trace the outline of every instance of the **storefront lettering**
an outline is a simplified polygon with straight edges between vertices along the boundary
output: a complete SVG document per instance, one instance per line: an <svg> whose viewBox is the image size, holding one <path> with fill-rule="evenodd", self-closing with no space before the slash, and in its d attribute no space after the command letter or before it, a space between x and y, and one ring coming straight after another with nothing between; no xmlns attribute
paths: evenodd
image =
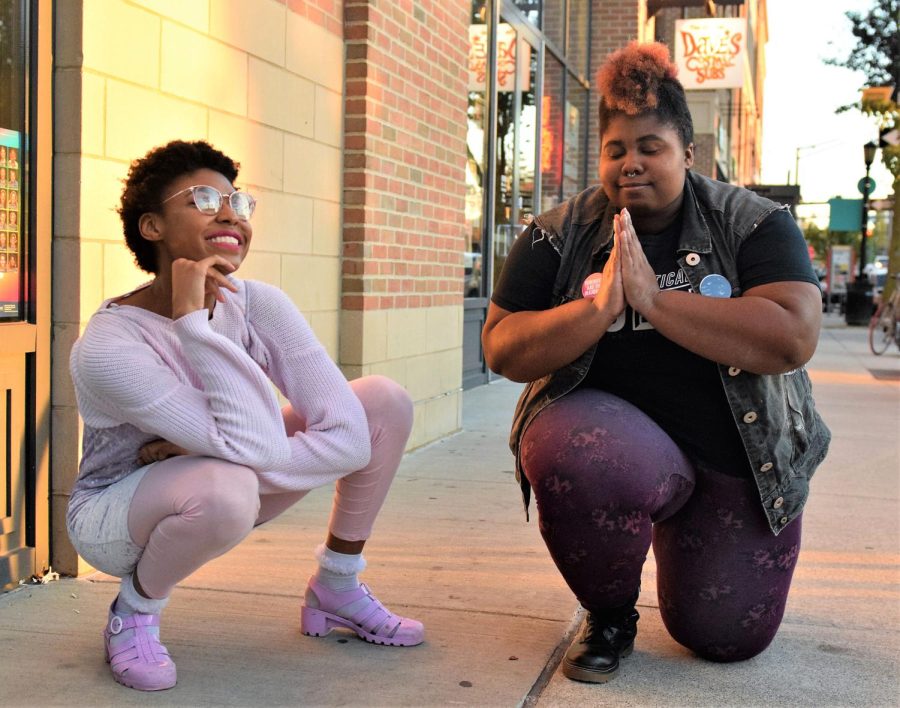
<svg viewBox="0 0 900 708"><path fill-rule="evenodd" d="M727 31L719 37L714 37L707 35L697 35L688 31L681 31L681 37L684 48L685 65L687 69L694 73L698 84L704 83L707 79L724 79L726 70L735 65L735 58L741 51L742 33L732 34Z"/></svg>
<svg viewBox="0 0 900 708"><path fill-rule="evenodd" d="M497 81L499 90L513 90L514 86L516 66L516 36L514 31L512 32L501 32L498 38L498 52Z"/></svg>
<svg viewBox="0 0 900 708"><path fill-rule="evenodd" d="M503 92L514 91L516 80L518 37L514 28L508 24L503 23L498 26L497 49L497 90ZM471 25L469 29L470 46L468 59L469 75L469 91L485 91L489 53L486 25ZM521 73L520 90L525 91L529 90L529 79L527 71L527 63L530 58L529 44L523 43L522 64L519 68Z"/></svg>
<svg viewBox="0 0 900 708"><path fill-rule="evenodd" d="M743 84L743 59L746 48L746 22L744 18L717 18L706 20L688 20L676 21L677 41L675 54L676 62L682 72L679 76L686 88L740 88Z"/></svg>

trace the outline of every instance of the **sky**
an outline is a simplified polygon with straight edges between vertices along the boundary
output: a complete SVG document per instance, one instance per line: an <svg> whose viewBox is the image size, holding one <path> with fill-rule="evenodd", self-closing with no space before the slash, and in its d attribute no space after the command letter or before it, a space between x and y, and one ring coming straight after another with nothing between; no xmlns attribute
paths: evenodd
<svg viewBox="0 0 900 708"><path fill-rule="evenodd" d="M845 59L854 43L846 10L867 11L875 0L768 0L769 39L766 49L766 75L764 93L762 180L763 184L782 184L794 182L795 161L800 147L798 171L803 202L826 202L830 197L861 198L856 185L865 174L863 145L870 140L878 141L878 121L853 110L835 115L835 108L858 100L865 76L845 68L826 65L823 60L830 57ZM882 163L879 150L870 174L877 184L872 198L885 198L891 193L891 176ZM826 206L808 209L819 215Z"/></svg>

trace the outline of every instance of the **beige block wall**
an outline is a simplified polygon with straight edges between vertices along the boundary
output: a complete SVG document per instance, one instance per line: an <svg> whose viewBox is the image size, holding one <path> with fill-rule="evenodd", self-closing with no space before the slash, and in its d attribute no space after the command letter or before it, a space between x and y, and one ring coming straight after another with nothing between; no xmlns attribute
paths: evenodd
<svg viewBox="0 0 900 708"><path fill-rule="evenodd" d="M338 358L341 235L340 194L344 51L342 39L292 12L279 0L74 0L56 4L55 109L55 207L53 283L53 469L54 567L64 572L78 572L78 561L67 540L61 520L79 459L79 421L67 365L70 347L102 299L121 294L150 278L136 267L124 243L116 209L130 160L171 139L206 139L242 164L239 185L258 196L252 251L239 275L267 281L284 289L303 312L332 356Z"/></svg>
<svg viewBox="0 0 900 708"><path fill-rule="evenodd" d="M414 402L414 425L408 448L414 448L458 430L461 425L461 398L463 309L457 306L443 307L345 311L342 317L340 360L348 376L354 377L371 374L385 375L401 383L410 394Z"/></svg>

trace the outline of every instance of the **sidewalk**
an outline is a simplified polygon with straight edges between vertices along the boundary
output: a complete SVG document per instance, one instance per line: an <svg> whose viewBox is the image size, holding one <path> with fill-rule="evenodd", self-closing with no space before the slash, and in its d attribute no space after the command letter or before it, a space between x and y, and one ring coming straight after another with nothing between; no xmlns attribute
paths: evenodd
<svg viewBox="0 0 900 708"><path fill-rule="evenodd" d="M848 328L835 315L829 316L810 368L818 406L834 434L831 453L815 477L804 521L804 543L782 629L769 650L751 661L731 666L698 661L666 635L657 612L653 560L645 567L637 647L616 680L603 686L569 682L555 668L577 619L577 604L560 578L541 541L535 517L526 525L505 439L519 385L503 381L465 393L463 432L407 454L366 553L370 565L364 578L393 610L421 619L427 627L426 644L408 649L373 646L336 632L320 640L302 636L298 629L300 598L313 565L312 550L323 538L331 492L318 490L280 518L258 530L233 551L202 569L177 589L164 617L163 637L179 666L179 683L173 690L146 695L114 684L103 660L100 632L117 585L104 574L26 587L0 597L0 705L312 706L519 706L710 706L737 705L896 706L900 692L900 451L900 352L870 356L864 328Z"/></svg>

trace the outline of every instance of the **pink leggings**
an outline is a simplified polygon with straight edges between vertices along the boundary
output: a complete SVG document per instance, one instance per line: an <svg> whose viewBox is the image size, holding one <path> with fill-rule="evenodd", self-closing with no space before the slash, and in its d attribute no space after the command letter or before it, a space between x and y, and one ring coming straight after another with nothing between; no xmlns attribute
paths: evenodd
<svg viewBox="0 0 900 708"><path fill-rule="evenodd" d="M301 499L307 491L260 494L257 474L250 468L209 457L184 456L171 458L154 465L139 483L129 508L128 527L133 542L144 549L135 571L143 590L152 599L162 599L169 595L177 583L205 564L238 544L254 527L272 519ZM372 450L371 459L366 467L338 480L328 530L337 537L351 542L367 539L401 460L412 425L412 405L409 396L400 385L385 377L368 376L350 382L350 386L363 405L367 416ZM287 405L283 410L286 432L289 436L305 428L305 422Z"/></svg>

